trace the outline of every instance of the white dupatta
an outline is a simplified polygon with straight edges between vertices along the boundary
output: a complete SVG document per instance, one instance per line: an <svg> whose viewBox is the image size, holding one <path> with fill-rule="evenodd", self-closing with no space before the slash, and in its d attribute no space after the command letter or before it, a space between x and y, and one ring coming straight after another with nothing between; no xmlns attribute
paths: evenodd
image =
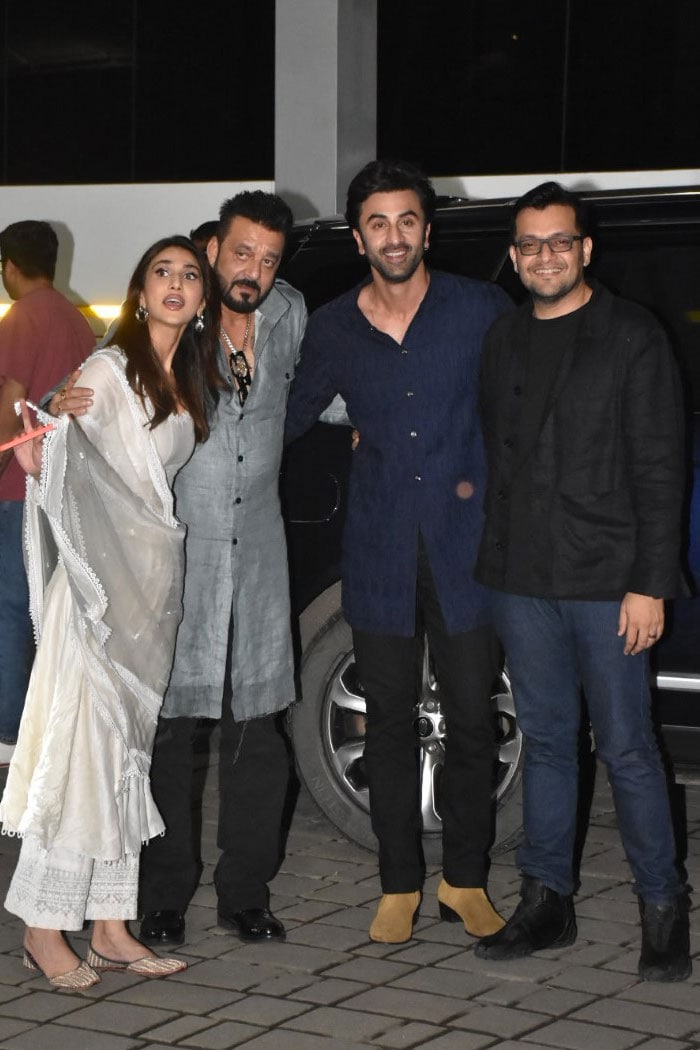
<svg viewBox="0 0 700 1050"><path fill-rule="evenodd" d="M110 348L96 352L86 363L81 383L94 387L94 408L80 425L63 417L46 437L40 480L28 479L25 519L28 577L38 650L17 746L0 812L5 831L37 835L45 849L57 844L105 861L140 852L141 845L164 828L151 796L148 778L155 725L170 671L176 632L181 616L184 529L173 515L172 497L144 407L125 381L123 352Z"/></svg>

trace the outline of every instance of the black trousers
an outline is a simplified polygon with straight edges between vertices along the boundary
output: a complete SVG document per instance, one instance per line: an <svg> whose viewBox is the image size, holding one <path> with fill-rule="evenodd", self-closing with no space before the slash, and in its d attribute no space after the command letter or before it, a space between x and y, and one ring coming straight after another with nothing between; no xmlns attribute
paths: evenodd
<svg viewBox="0 0 700 1050"><path fill-rule="evenodd" d="M420 543L417 579L417 635L412 638L353 631L357 670L366 694L367 718L364 755L369 786L372 826L379 843L379 863L382 888L385 893L410 892L421 888L425 871L421 842L418 743L414 723L422 648L422 632L426 633L434 661L442 712L446 722L445 762L440 782L440 812L443 824L443 873L449 884L462 887L485 887L494 825L493 792L496 744L496 725L490 698L501 652L492 627L482 627L452 636L447 632L424 548Z"/></svg>
<svg viewBox="0 0 700 1050"><path fill-rule="evenodd" d="M239 723L234 721L227 701L222 714L219 766L218 846L222 851L213 876L219 905L229 911L266 907L269 901L268 882L275 876L283 855L283 817L291 764L281 715L271 715ZM201 872L198 842L194 841L193 829L200 823L193 819L194 736L199 720L184 717L159 720L151 769L152 793L166 825L166 835L151 840L141 853L140 888L140 914L162 909L173 909L184 913L196 888Z"/></svg>

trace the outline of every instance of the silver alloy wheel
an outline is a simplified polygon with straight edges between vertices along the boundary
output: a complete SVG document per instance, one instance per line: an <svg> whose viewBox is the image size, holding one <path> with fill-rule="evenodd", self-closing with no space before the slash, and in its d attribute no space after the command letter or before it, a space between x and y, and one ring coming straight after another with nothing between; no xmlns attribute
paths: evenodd
<svg viewBox="0 0 700 1050"><path fill-rule="evenodd" d="M332 774L354 804L369 814L369 798L363 758L364 744L365 702L355 668L354 655L351 651L343 656L328 680L321 712L322 742ZM420 696L416 711L415 725L420 745L420 797L424 835L438 835L442 829L439 811L439 782L444 760L445 723L439 703L439 685L435 679L427 644L422 667ZM497 807L519 786L522 739L517 725L507 669L504 669L495 684L492 696L498 728L498 745L496 778L496 797ZM512 845L507 835L508 840L496 845L496 850Z"/></svg>

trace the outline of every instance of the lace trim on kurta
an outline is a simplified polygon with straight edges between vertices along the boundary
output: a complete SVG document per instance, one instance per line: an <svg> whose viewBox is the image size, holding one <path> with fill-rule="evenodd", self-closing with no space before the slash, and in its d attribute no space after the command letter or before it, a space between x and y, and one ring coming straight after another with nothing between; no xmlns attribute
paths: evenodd
<svg viewBox="0 0 700 1050"><path fill-rule="evenodd" d="M148 784L153 733L170 669L175 634L181 615L184 531L173 514L172 498L143 405L125 381L122 351L107 349L89 359L106 358L121 394L107 381L106 394L112 398L110 421L119 427L109 440L92 426L97 445L77 425L62 418L46 438L40 481L28 480L25 529L32 614L39 646L17 748L0 810L6 831L35 835L42 847L61 845L108 862L139 851L142 843L164 830ZM152 484L151 490L136 468L146 460Z"/></svg>

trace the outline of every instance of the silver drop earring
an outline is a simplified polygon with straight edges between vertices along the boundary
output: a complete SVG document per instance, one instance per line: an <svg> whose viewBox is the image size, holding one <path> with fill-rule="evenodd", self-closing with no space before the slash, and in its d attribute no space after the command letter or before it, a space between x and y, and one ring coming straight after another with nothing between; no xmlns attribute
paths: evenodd
<svg viewBox="0 0 700 1050"><path fill-rule="evenodd" d="M205 326L204 321L204 310L202 313L197 315L197 317L194 326L195 331L199 333L203 331Z"/></svg>
<svg viewBox="0 0 700 1050"><path fill-rule="evenodd" d="M144 305L140 304L137 308L135 312L135 317L138 322L144 324L147 322L149 315L149 311Z"/></svg>

